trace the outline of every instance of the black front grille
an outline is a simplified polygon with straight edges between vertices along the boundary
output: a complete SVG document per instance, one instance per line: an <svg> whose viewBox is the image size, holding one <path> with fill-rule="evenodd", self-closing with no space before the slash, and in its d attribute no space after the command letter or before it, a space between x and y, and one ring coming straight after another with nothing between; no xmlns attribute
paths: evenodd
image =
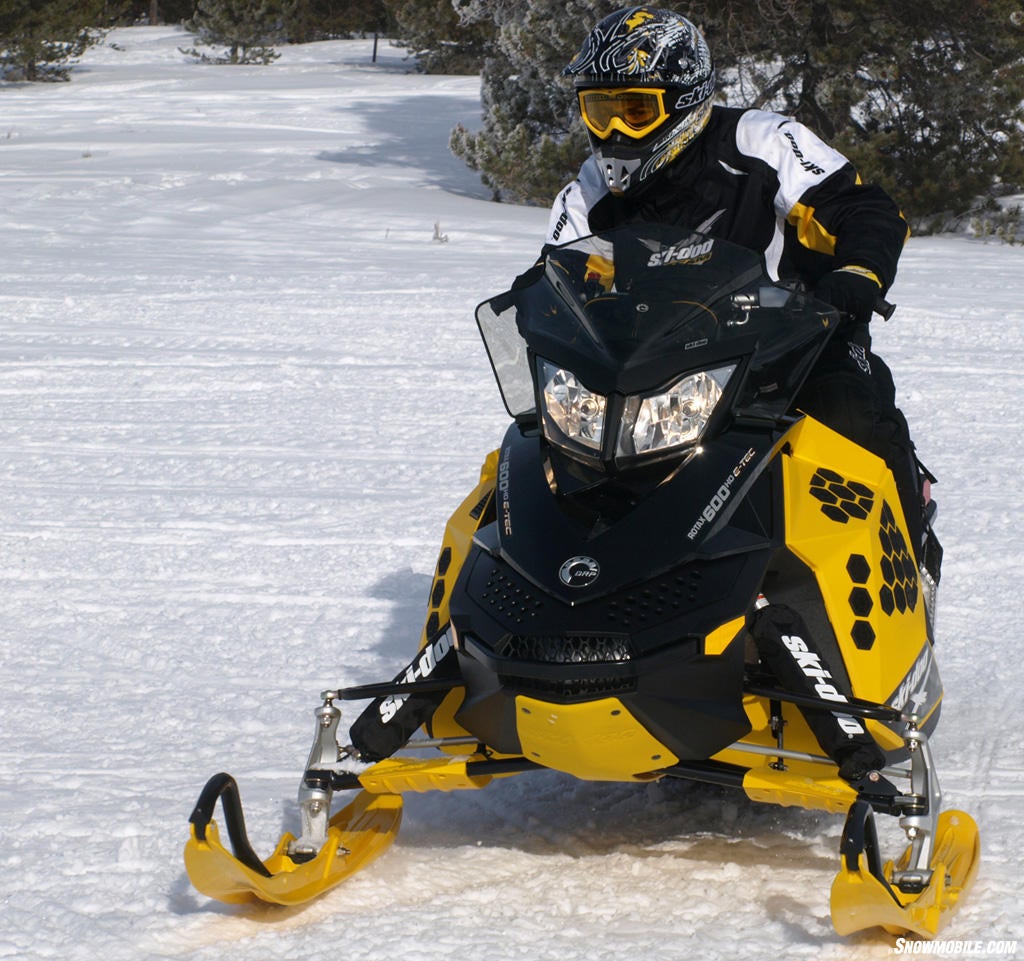
<svg viewBox="0 0 1024 961"><path fill-rule="evenodd" d="M634 660L636 655L628 638L618 635L577 634L553 635L532 635L506 634L492 646L473 634L463 635L464 656L487 662L504 691L543 697L552 696L561 699L586 699L630 693L638 688Z"/></svg>
<svg viewBox="0 0 1024 961"><path fill-rule="evenodd" d="M632 645L627 637L612 635L534 635L508 634L495 645L494 650L497 655L506 658L556 664L583 664L620 663L632 660L634 655Z"/></svg>
<svg viewBox="0 0 1024 961"><path fill-rule="evenodd" d="M631 693L637 689L637 679L633 677L607 677L569 678L553 680L502 673L497 676L504 689L530 695L548 695L564 698L610 696Z"/></svg>

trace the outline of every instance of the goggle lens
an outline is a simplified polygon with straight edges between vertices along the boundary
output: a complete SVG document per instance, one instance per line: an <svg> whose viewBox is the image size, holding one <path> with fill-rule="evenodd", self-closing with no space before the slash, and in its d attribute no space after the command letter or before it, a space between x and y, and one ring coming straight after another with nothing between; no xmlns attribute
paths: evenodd
<svg viewBox="0 0 1024 961"><path fill-rule="evenodd" d="M578 94L582 118L589 129L601 139L606 139L616 130L636 139L642 138L660 126L668 116L664 103L664 91L660 89L642 88L616 89L582 89Z"/></svg>

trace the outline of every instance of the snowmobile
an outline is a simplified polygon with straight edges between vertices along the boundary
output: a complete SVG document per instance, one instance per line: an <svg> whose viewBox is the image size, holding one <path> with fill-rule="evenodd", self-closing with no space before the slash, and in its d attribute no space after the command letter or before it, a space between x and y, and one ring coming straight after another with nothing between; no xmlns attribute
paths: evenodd
<svg viewBox="0 0 1024 961"><path fill-rule="evenodd" d="M968 813L943 809L931 744L943 694L934 652L934 605L942 558L929 503L921 543L913 545L892 473L884 461L793 406L801 385L839 323L839 314L795 284L772 281L760 255L724 241L673 227L634 224L551 249L507 291L479 305L476 319L512 424L444 531L418 650L391 681L325 691L315 712L315 736L297 793L301 830L283 835L272 856L262 861L248 841L237 783L226 773L210 778L193 811L184 862L195 889L221 901L297 904L325 892L385 851L399 830L404 792L482 789L493 780L548 768L586 780L640 783L676 778L734 787L755 801L846 814L830 905L834 928L842 935L877 926L891 932L934 937L971 883L979 862L979 829ZM906 849L892 861L883 857L875 817L892 817L906 834ZM867 743L884 752L882 765L851 773L842 766L845 747ZM339 737L340 701L368 700L344 739ZM230 844L222 843L214 815L219 802ZM330 814L338 792L356 792L347 805Z"/></svg>

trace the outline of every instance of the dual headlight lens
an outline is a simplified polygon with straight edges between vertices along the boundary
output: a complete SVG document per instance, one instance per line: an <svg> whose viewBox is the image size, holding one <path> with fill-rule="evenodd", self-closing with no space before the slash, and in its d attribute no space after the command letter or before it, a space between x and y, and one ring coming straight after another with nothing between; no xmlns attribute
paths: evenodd
<svg viewBox="0 0 1024 961"><path fill-rule="evenodd" d="M616 457L632 457L662 452L691 445L698 441L710 418L736 365L695 372L682 377L663 391L626 397L618 429ZM563 447L582 449L584 453L600 454L605 436L608 399L586 388L573 373L545 360L540 360L544 428L549 440Z"/></svg>
<svg viewBox="0 0 1024 961"><path fill-rule="evenodd" d="M693 373L681 378L664 391L654 394L627 398L618 440L617 454L624 456L636 455L694 444L700 438L736 365Z"/></svg>
<svg viewBox="0 0 1024 961"><path fill-rule="evenodd" d="M541 360L541 371L543 383L543 406L546 426L554 426L565 438L590 450L600 451L603 439L607 401L604 396L589 391L573 373ZM557 443L559 438L548 431L549 439Z"/></svg>

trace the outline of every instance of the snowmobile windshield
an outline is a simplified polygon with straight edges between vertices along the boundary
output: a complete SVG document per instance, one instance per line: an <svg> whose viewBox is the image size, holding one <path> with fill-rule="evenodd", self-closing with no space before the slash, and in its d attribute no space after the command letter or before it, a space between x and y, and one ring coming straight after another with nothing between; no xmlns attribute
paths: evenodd
<svg viewBox="0 0 1024 961"><path fill-rule="evenodd" d="M585 459L597 462L620 461L695 444L707 428L715 410L731 406L774 417L785 412L834 325L835 311L788 286L771 281L760 255L731 243L676 227L644 224L618 228L548 250L542 263L523 277L516 289L479 305L477 319L506 407L518 421L540 420L550 440Z"/></svg>

